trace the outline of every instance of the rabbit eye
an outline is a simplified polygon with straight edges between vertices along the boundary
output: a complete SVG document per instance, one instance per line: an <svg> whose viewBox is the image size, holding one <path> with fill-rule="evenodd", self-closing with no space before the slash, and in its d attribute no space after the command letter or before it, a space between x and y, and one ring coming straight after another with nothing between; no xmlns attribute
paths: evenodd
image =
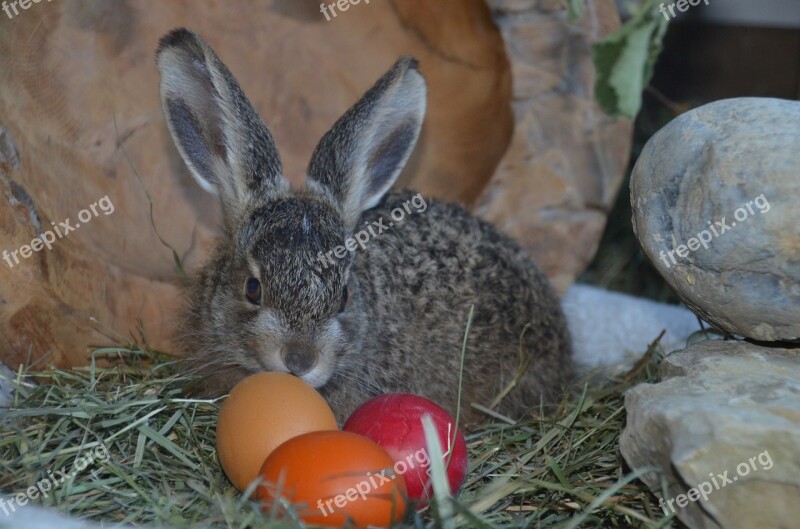
<svg viewBox="0 0 800 529"><path fill-rule="evenodd" d="M342 297L341 304L339 309L339 313L342 313L345 309L350 296L350 289L349 287L345 287Z"/></svg>
<svg viewBox="0 0 800 529"><path fill-rule="evenodd" d="M259 305L261 301L261 285L258 279L253 277L249 277L246 282L245 289L245 293L247 298L252 304Z"/></svg>

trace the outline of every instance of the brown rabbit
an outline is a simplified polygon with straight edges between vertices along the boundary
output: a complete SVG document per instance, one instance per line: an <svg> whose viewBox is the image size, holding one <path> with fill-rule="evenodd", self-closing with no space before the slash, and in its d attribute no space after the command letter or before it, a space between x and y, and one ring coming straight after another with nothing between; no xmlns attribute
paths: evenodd
<svg viewBox="0 0 800 529"><path fill-rule="evenodd" d="M192 174L203 187L220 194L225 219L224 232L212 256L191 285L183 342L195 370L206 376L205 393L222 394L245 375L263 370L291 372L318 389L329 401L340 421L365 399L386 392L410 392L426 396L455 413L462 343L470 306L475 308L464 365L462 411L469 412L471 402L487 406L524 370L497 410L518 418L558 399L572 372L571 349L564 315L548 281L516 243L460 207L411 192L389 191L416 144L426 109L426 85L413 58L402 57L324 136L310 159L306 190L292 190L284 177L274 139L227 68L205 42L187 29L178 29L163 37L157 54L163 111L174 142Z"/></svg>

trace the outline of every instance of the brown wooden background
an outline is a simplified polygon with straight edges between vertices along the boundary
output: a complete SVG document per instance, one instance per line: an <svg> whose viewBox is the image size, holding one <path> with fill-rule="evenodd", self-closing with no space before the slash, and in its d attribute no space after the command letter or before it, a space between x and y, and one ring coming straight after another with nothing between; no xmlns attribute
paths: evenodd
<svg viewBox="0 0 800 529"><path fill-rule="evenodd" d="M0 260L0 359L13 366L40 360L64 366L85 363L89 346L109 343L108 333L138 337L139 320L151 346L174 351L171 339L181 300L178 277L171 253L158 236L175 248L189 271L201 263L215 237L220 220L218 203L192 181L171 143L160 112L154 52L159 37L176 26L187 26L202 35L226 62L275 134L289 179L300 185L309 155L323 132L403 53L417 56L430 87L429 111L419 146L401 182L429 194L463 202L514 236L534 255L562 292L592 257L623 174L630 150L630 122L607 119L593 101L594 72L588 46L617 27L620 21L612 0L589 0L582 20L568 23L563 0L377 0L356 5L327 23L316 0L252 0L230 1L63 0L37 3L12 19L0 15L0 250L12 251L30 242L42 228L66 219L107 194L115 206L113 215L99 217L11 269Z"/></svg>

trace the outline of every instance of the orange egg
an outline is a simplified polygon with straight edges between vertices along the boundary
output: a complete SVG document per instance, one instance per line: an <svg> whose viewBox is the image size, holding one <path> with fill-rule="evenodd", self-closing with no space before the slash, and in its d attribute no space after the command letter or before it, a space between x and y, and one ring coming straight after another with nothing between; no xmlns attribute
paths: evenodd
<svg viewBox="0 0 800 529"><path fill-rule="evenodd" d="M403 477L393 470L394 462L385 450L366 437L348 432L311 432L289 440L274 450L264 463L260 472L266 483L259 486L256 496L264 502L264 510L271 510L276 497L282 496L296 507L305 523L341 527L350 519L360 527L372 526L386 527L403 519L406 511L406 486Z"/></svg>
<svg viewBox="0 0 800 529"><path fill-rule="evenodd" d="M217 452L223 469L230 480L238 490L243 491L257 476L264 461L273 450L288 439L309 432L324 430L338 430L338 425L333 413L324 398L312 387L293 375L276 372L260 372L245 379L235 386L221 408L217 425Z"/></svg>

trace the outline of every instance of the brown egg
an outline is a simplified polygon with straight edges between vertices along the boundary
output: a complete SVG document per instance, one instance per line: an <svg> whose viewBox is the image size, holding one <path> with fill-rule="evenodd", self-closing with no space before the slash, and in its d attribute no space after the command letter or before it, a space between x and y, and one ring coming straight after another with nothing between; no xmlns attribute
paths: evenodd
<svg viewBox="0 0 800 529"><path fill-rule="evenodd" d="M312 431L338 430L338 424L332 411L322 396L312 387L293 375L275 372L261 372L248 377L235 386L222 406L217 425L217 452L223 469L230 480L238 490L243 491L258 476L262 465L269 454L278 446L289 439Z"/></svg>

